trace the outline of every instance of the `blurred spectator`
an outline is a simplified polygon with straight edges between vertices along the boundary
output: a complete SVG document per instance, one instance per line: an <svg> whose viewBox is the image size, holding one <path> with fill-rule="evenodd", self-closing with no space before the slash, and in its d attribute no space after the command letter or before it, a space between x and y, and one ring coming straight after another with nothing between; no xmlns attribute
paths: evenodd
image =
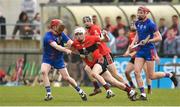
<svg viewBox="0 0 180 107"><path fill-rule="evenodd" d="M128 44L128 39L125 35L125 30L123 29L119 29L118 32L118 37L116 39L116 44L117 52L118 54L122 54L126 51Z"/></svg>
<svg viewBox="0 0 180 107"><path fill-rule="evenodd" d="M135 22L131 22L130 26L129 37L128 35L129 42L129 46L131 44L135 37L136 33L136 31Z"/></svg>
<svg viewBox="0 0 180 107"><path fill-rule="evenodd" d="M179 17L177 15L173 15L172 18L172 23L173 23L171 27L173 28L175 32L177 32L176 36L177 35L179 35L180 33L180 28Z"/></svg>
<svg viewBox="0 0 180 107"><path fill-rule="evenodd" d="M166 22L165 18L160 18L159 20L159 24L158 29L162 37L162 41L160 42L155 43L156 48L158 53L161 53L159 54L163 53L163 47L164 41L166 38L166 34L168 29L166 25L165 26Z"/></svg>
<svg viewBox="0 0 180 107"><path fill-rule="evenodd" d="M120 29L124 29L125 31L126 26L125 25L122 21L122 17L121 16L117 16L116 18L116 22L117 24L113 32L112 33L116 38L120 35L118 34Z"/></svg>
<svg viewBox="0 0 180 107"><path fill-rule="evenodd" d="M170 28L167 32L167 37L164 42L164 52L165 56L172 56L176 54L176 32L174 32L173 28Z"/></svg>
<svg viewBox="0 0 180 107"><path fill-rule="evenodd" d="M4 16L2 14L0 10L0 39L5 39L6 31L6 26L3 24L6 24L6 20Z"/></svg>
<svg viewBox="0 0 180 107"><path fill-rule="evenodd" d="M135 14L132 14L130 17L130 21L134 23L136 20L137 19Z"/></svg>
<svg viewBox="0 0 180 107"><path fill-rule="evenodd" d="M92 16L93 24L98 25L99 25L98 22L97 16L95 15Z"/></svg>
<svg viewBox="0 0 180 107"><path fill-rule="evenodd" d="M135 14L132 14L130 17L130 24L129 28L131 31L131 27L134 26L135 28L134 23L137 19Z"/></svg>
<svg viewBox="0 0 180 107"><path fill-rule="evenodd" d="M32 22L33 26L33 29L35 40L41 40L40 31L40 23L41 25L40 18L40 14L38 13L36 13L35 17L34 17Z"/></svg>
<svg viewBox="0 0 180 107"><path fill-rule="evenodd" d="M37 0L23 0L21 6L21 11L22 11L26 12L29 18L29 20L32 20L36 13L37 13L38 3L37 5Z"/></svg>
<svg viewBox="0 0 180 107"><path fill-rule="evenodd" d="M107 46L110 48L112 53L117 53L116 48L116 39L115 38L110 31L111 30L111 26L109 25L108 24L106 29L108 33L108 35L110 39L110 40L111 41L107 42Z"/></svg>
<svg viewBox="0 0 180 107"><path fill-rule="evenodd" d="M13 32L13 38L15 38L15 36L18 30L19 30L19 34L21 39L32 39L32 36L33 32L32 28L30 24L31 24L29 20L28 21L28 17L26 13L25 12L21 12L19 16L19 18L17 22L15 23L17 24L14 29Z"/></svg>
<svg viewBox="0 0 180 107"><path fill-rule="evenodd" d="M109 16L105 17L105 24L104 28L106 29L110 29L109 30L112 34L113 30L114 32L115 26L112 25L111 20Z"/></svg>
<svg viewBox="0 0 180 107"><path fill-rule="evenodd" d="M159 28L158 26L159 31L164 39L165 39L165 35L168 29L166 25L164 24L166 24L166 20L164 18L160 18L159 23Z"/></svg>
<svg viewBox="0 0 180 107"><path fill-rule="evenodd" d="M178 36L176 36L176 56L177 54L180 58L180 35Z"/></svg>

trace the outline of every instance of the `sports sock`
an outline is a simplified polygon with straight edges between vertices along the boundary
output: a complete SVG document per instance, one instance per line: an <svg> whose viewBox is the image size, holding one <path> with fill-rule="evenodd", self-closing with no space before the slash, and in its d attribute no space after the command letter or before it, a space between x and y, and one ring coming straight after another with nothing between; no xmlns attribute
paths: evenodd
<svg viewBox="0 0 180 107"><path fill-rule="evenodd" d="M134 87L134 85L132 81L129 81L130 86L133 87Z"/></svg>
<svg viewBox="0 0 180 107"><path fill-rule="evenodd" d="M78 86L76 87L75 88L78 93L82 93L82 89Z"/></svg>
<svg viewBox="0 0 180 107"><path fill-rule="evenodd" d="M100 88L97 81L93 81L93 84L95 88L96 89Z"/></svg>
<svg viewBox="0 0 180 107"><path fill-rule="evenodd" d="M51 87L50 86L46 86L45 88L47 93L47 95L51 95Z"/></svg>
<svg viewBox="0 0 180 107"><path fill-rule="evenodd" d="M110 88L108 84L106 84L102 86L107 90L111 89Z"/></svg>
<svg viewBox="0 0 180 107"><path fill-rule="evenodd" d="M126 87L124 90L129 93L131 90L131 88L127 86Z"/></svg>
<svg viewBox="0 0 180 107"><path fill-rule="evenodd" d="M144 88L145 87L143 87L139 88L139 89L141 93L145 93Z"/></svg>

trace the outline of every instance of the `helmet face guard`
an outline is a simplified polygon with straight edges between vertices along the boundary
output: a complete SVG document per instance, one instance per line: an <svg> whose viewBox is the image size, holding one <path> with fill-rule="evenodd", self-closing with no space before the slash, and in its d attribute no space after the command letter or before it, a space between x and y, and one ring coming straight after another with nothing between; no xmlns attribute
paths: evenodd
<svg viewBox="0 0 180 107"><path fill-rule="evenodd" d="M90 28L91 24L93 24L93 21L91 16L84 16L83 18L83 22L85 26L87 29Z"/></svg>
<svg viewBox="0 0 180 107"><path fill-rule="evenodd" d="M77 27L74 31L74 35L75 39L76 39L81 42L84 40L85 34L84 36L85 32L85 29L82 27Z"/></svg>
<svg viewBox="0 0 180 107"><path fill-rule="evenodd" d="M90 22L92 22L92 17L90 16L84 16L83 19L83 23Z"/></svg>

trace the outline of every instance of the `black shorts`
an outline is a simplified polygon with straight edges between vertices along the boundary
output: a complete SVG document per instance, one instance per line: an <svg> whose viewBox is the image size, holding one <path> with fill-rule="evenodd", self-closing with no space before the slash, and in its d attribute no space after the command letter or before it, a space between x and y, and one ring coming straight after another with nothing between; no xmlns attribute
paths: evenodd
<svg viewBox="0 0 180 107"><path fill-rule="evenodd" d="M131 58L129 62L130 63L134 64L135 58Z"/></svg>
<svg viewBox="0 0 180 107"><path fill-rule="evenodd" d="M109 53L103 56L106 61L107 65L109 65L113 63L114 61L114 59L112 53Z"/></svg>
<svg viewBox="0 0 180 107"><path fill-rule="evenodd" d="M102 72L99 74L102 75L105 71L106 73L107 67L107 62L103 56L101 59L100 57L97 61L97 63L101 65L102 69Z"/></svg>

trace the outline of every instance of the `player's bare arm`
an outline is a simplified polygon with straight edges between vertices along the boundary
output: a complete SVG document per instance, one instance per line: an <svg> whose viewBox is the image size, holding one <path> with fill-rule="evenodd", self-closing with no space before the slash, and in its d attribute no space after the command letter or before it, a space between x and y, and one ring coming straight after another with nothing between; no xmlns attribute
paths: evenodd
<svg viewBox="0 0 180 107"><path fill-rule="evenodd" d="M71 48L71 46L73 42L71 39L69 39L66 44L68 48Z"/></svg>
<svg viewBox="0 0 180 107"><path fill-rule="evenodd" d="M159 31L156 31L154 34L154 38L150 39L148 42L154 43L157 42L162 41L162 37Z"/></svg>
<svg viewBox="0 0 180 107"><path fill-rule="evenodd" d="M51 42L50 45L57 50L60 51L64 52L68 54L71 54L71 50L68 49L59 45L54 41L55 42Z"/></svg>

